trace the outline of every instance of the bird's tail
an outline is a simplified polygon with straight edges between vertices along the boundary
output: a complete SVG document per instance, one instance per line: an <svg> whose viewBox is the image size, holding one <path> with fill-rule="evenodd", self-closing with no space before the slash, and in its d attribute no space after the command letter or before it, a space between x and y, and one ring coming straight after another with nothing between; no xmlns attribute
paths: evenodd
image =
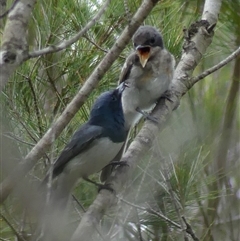
<svg viewBox="0 0 240 241"><path fill-rule="evenodd" d="M69 188L67 191L59 185L58 179L54 178L54 182L50 181L51 177L49 172L42 181L40 185L39 189L42 195L43 201L44 202L42 210L39 216L38 230L35 236L40 236L42 233L44 236L42 240L52 240L57 241L64 240L64 230L68 221L68 204L70 193Z"/></svg>

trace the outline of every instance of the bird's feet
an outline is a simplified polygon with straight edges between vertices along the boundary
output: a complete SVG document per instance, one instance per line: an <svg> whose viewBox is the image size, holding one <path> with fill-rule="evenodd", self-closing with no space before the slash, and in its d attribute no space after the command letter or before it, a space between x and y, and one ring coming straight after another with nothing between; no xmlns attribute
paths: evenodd
<svg viewBox="0 0 240 241"><path fill-rule="evenodd" d="M98 188L98 192L99 192L103 189L110 191L112 193L116 192L114 190L111 186L111 184L100 184L100 186Z"/></svg>
<svg viewBox="0 0 240 241"><path fill-rule="evenodd" d="M100 192L100 190L104 189L108 190L113 193L114 191L114 189L110 187L112 186L109 184L104 184L98 183L94 181L90 180L92 179L87 178L83 178L84 180L93 184L98 187L98 192Z"/></svg>
<svg viewBox="0 0 240 241"><path fill-rule="evenodd" d="M138 107L137 106L136 111L142 114L144 118L153 122L157 124L158 124L158 122L157 118L156 118L152 116L148 113L143 111Z"/></svg>
<svg viewBox="0 0 240 241"><path fill-rule="evenodd" d="M127 162L128 161L113 161L109 163L106 167L111 166L129 166Z"/></svg>
<svg viewBox="0 0 240 241"><path fill-rule="evenodd" d="M179 99L173 98L174 97L174 93L173 93L172 89L168 89L170 90L165 91L162 96L161 96L159 100L162 98L164 98L173 103L175 103L175 107L174 105L173 110L175 110L179 107L180 103Z"/></svg>
<svg viewBox="0 0 240 241"><path fill-rule="evenodd" d="M168 90L164 92L160 98L160 99L164 98L171 102L173 102L172 98L171 100L171 94L172 96L171 90Z"/></svg>

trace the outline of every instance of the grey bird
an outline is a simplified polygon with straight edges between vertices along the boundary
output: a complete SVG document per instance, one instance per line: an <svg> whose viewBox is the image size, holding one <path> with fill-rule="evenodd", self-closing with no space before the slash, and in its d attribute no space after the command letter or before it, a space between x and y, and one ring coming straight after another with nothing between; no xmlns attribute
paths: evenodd
<svg viewBox="0 0 240 241"><path fill-rule="evenodd" d="M130 54L126 60L119 78L119 84L123 83L127 83L128 87L123 93L122 98L123 109L125 120L125 128L127 132L137 123L142 116L151 119L146 112L152 109L155 105L158 99L163 96L168 89L174 73L175 60L173 56L164 46L163 40L161 35L157 29L151 26L141 26L136 32L133 37L134 52ZM101 177L101 181L105 181L111 172L111 167L107 166L102 172ZM121 158L124 147L121 150L113 161L116 162Z"/></svg>
<svg viewBox="0 0 240 241"><path fill-rule="evenodd" d="M144 116L144 111L149 111L154 107L158 99L167 91L173 77L174 72L175 60L173 56L164 46L163 40L161 35L156 28L149 26L141 26L136 32L133 37L133 43L135 50L127 59L124 65L120 76L119 83L125 82L129 86L123 94L122 99L123 109L127 129L136 124L143 113Z"/></svg>

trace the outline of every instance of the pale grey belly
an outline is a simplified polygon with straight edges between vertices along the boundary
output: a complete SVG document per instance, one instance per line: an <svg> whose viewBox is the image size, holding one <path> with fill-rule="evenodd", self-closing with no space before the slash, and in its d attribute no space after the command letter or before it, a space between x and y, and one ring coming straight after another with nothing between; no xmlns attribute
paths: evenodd
<svg viewBox="0 0 240 241"><path fill-rule="evenodd" d="M152 109L155 105L156 102L168 88L169 86L170 81L168 76L166 75L162 75L162 76L154 79L150 81L146 81L144 85L141 85L137 87L133 84L128 87L130 88L126 88L124 92L122 97L123 109L126 123L130 126L135 124L141 117L141 113L140 115L137 111L136 113L136 108L138 108L144 111L148 111Z"/></svg>
<svg viewBox="0 0 240 241"><path fill-rule="evenodd" d="M156 78L150 81L149 82L145 87L146 88L140 88L139 95L139 108L146 111L152 108L156 102L168 88L169 86L170 81L167 75L163 75L163 76Z"/></svg>
<svg viewBox="0 0 240 241"><path fill-rule="evenodd" d="M88 176L98 172L108 164L117 154L121 148L123 144L123 142L119 143L114 143L109 140L109 138L102 138L100 139L95 141L95 143L90 150L86 151L72 159L68 165L66 167L64 171L71 175L76 176L75 179L82 177L88 177Z"/></svg>

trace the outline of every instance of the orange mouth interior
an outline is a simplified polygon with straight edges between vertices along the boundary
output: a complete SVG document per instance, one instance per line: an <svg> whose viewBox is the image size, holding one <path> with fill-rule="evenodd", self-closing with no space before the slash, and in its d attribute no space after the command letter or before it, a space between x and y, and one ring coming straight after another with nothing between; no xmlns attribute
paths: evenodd
<svg viewBox="0 0 240 241"><path fill-rule="evenodd" d="M143 68L144 68L150 56L150 47L146 47L148 46L144 47L140 47L137 49L141 64Z"/></svg>
<svg viewBox="0 0 240 241"><path fill-rule="evenodd" d="M139 50L138 51L141 56L144 57L146 56L148 59L150 51L150 47L141 47L137 49Z"/></svg>

